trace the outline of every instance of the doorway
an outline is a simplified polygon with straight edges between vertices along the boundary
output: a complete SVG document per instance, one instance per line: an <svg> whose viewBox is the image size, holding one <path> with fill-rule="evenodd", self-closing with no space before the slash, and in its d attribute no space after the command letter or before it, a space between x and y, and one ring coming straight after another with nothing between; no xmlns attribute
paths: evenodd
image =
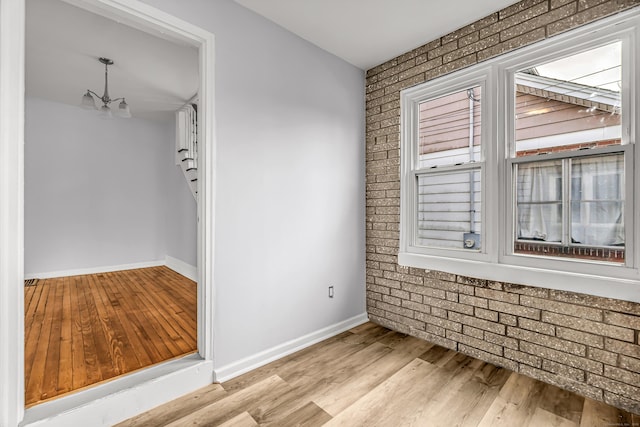
<svg viewBox="0 0 640 427"><path fill-rule="evenodd" d="M177 166L176 112L198 93L198 52L195 47L160 38L58 0L26 0L25 229L25 307L25 404L29 407L145 367L194 352L196 348L196 223L195 185L182 174L182 161ZM186 277L171 273L171 267L184 272ZM168 301L185 301L174 308Z"/></svg>
<svg viewBox="0 0 640 427"><path fill-rule="evenodd" d="M119 1L105 0L75 0L70 3L145 31L191 44L199 50L200 99L198 111L202 144L200 152L197 247L197 334L198 352L196 356L168 363L113 381L103 386L24 411L24 305L21 294L24 275L23 237L24 233L24 212L22 208L24 197L24 94L24 0L13 1L0 0L0 60L0 74L1 80L0 111L2 118L2 129L0 133L2 184L0 191L0 227L3 236L0 254L1 277L0 298L3 325L12 325L11 329L4 327L0 329L0 337L5 344L0 352L0 367L3 380L0 396L1 424L14 425L23 420L26 425L41 419L54 420L67 424L90 417L100 417L106 424L115 421L112 416L126 417L213 381L212 309L213 305L212 263L213 259L213 157L215 150L213 127L213 35L140 2L128 2L124 7ZM181 375L171 375L179 369ZM154 392L160 385L162 392Z"/></svg>

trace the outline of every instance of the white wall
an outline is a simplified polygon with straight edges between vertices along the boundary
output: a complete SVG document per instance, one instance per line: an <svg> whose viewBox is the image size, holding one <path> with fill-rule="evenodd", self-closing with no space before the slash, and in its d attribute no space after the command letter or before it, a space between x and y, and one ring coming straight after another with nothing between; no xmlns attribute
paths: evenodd
<svg viewBox="0 0 640 427"><path fill-rule="evenodd" d="M229 0L177 2L173 0L144 0L152 5L212 32L215 36L217 151L216 175L217 185L214 275L215 279L215 364L219 369L365 312L364 72L335 57ZM326 292L329 285L335 285L335 298L329 299Z"/></svg>
<svg viewBox="0 0 640 427"><path fill-rule="evenodd" d="M161 260L168 254L195 265L195 204L179 168L175 166L173 153L174 127L172 122L166 123L135 119L102 120L92 111L35 98L28 98L26 105L25 168L25 272L27 276L41 273L94 268ZM178 230L174 229L176 217L187 217Z"/></svg>

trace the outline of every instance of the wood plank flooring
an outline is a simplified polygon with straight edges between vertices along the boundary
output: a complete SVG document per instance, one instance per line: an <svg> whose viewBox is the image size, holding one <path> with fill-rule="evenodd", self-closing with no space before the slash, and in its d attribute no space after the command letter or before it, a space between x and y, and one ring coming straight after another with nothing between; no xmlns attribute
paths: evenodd
<svg viewBox="0 0 640 427"><path fill-rule="evenodd" d="M367 322L356 328L224 383L212 385L121 423L118 427L157 426L275 426L279 427L298 426L443 426L594 427L617 426L640 426L640 417L599 402L594 401L444 348Z"/></svg>
<svg viewBox="0 0 640 427"><path fill-rule="evenodd" d="M116 272L38 280L35 286L25 286L25 401L28 406L164 361L194 352L197 348L196 339L197 324L196 315L196 283L163 266Z"/></svg>

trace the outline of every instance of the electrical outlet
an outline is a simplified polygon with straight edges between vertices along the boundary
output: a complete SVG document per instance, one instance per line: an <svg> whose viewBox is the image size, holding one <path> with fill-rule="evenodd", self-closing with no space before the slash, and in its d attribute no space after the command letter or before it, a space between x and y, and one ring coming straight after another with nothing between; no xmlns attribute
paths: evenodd
<svg viewBox="0 0 640 427"><path fill-rule="evenodd" d="M333 286L329 286L328 290L328 294L329 298L333 298L334 296L334 288Z"/></svg>

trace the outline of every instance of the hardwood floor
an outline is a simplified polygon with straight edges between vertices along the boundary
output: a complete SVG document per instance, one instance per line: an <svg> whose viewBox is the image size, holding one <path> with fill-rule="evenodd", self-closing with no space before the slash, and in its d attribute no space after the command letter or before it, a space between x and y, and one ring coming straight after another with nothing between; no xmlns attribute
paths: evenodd
<svg viewBox="0 0 640 427"><path fill-rule="evenodd" d="M427 342L392 331L372 323L363 325L222 384L215 384L121 423L118 427L203 425L210 426L350 426L447 426L540 426L579 427L640 426L640 417L543 383Z"/></svg>
<svg viewBox="0 0 640 427"><path fill-rule="evenodd" d="M196 283L164 266L126 271L38 280L35 286L25 286L25 401L28 406L164 361L196 351Z"/></svg>

